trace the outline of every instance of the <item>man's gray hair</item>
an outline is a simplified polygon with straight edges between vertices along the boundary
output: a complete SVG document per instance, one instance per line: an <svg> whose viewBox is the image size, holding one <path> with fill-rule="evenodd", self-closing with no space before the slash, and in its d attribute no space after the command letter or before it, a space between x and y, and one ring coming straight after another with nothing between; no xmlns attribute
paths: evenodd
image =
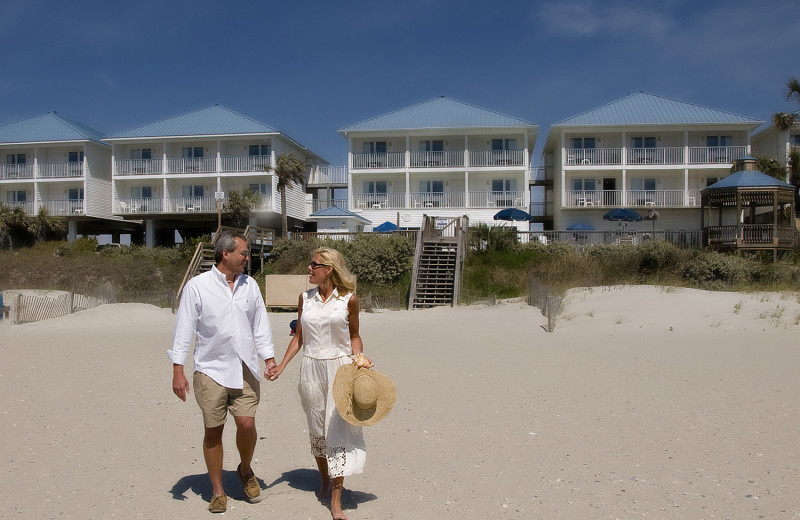
<svg viewBox="0 0 800 520"><path fill-rule="evenodd" d="M215 236L214 245L214 256L215 264L219 265L223 258L223 251L232 252L236 250L236 243L235 239L239 238L247 243L247 239L242 232L236 231L223 230Z"/></svg>

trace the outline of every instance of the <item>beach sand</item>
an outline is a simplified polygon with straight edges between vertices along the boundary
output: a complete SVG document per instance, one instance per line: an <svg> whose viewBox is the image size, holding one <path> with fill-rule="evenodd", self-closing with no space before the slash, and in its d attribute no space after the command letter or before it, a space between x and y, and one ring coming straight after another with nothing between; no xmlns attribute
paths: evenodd
<svg viewBox="0 0 800 520"><path fill-rule="evenodd" d="M569 291L553 334L545 331L546 320L538 310L518 302L416 311L383 311L360 315L366 354L396 383L398 400L388 418L364 432L369 452L365 473L345 479L344 504L350 519L489 518L562 519L800 519L800 296L796 294L742 294L653 287L607 287ZM202 460L202 418L192 395L184 404L171 393L171 368L165 352L170 347L174 318L170 311L142 304L115 304L37 323L11 326L7 320L0 321L0 462L0 517L5 518L153 519L211 517L206 510L211 490ZM317 476L296 388L300 363L296 359L277 382L262 382L262 401L257 418L259 437L254 468L262 483L262 502L247 504L236 476L235 428L230 420L225 434L225 485L229 496L227 518L330 518L327 506L314 498ZM291 314L269 314L280 359L288 343Z"/></svg>

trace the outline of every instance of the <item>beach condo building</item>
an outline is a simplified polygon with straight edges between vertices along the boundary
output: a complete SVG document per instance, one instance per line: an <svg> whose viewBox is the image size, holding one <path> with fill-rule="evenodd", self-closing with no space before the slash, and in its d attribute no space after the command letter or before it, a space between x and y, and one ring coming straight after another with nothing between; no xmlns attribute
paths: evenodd
<svg viewBox="0 0 800 520"><path fill-rule="evenodd" d="M306 178L313 171L324 169L326 161L287 135L267 125L216 104L211 107L148 124L107 136L103 140L112 146L113 212L123 218L143 222L145 229L145 242L148 247L173 243L176 231L184 238L213 232L217 229L219 203L223 208L230 192L242 193L247 187L261 195L261 204L251 210L250 225L274 229L279 232L281 227L281 202L274 170L277 155L293 152L307 167ZM303 229L308 212L305 191L301 185L286 189L286 204L290 231ZM223 224L227 226L224 208L221 213Z"/></svg>
<svg viewBox="0 0 800 520"><path fill-rule="evenodd" d="M68 239L72 241L79 235L117 231L125 225L111 216L111 147L101 140L102 133L85 125L52 112L36 117L0 126L0 204L9 207L22 207L28 216L35 216L42 208L50 215L64 218L67 224Z"/></svg>
<svg viewBox="0 0 800 520"><path fill-rule="evenodd" d="M787 175L786 182L790 182L790 154L793 149L800 151L800 122L792 124L788 129L780 129L772 123L764 125L756 130L752 137L752 147L753 155L757 157L763 157L775 159L786 166Z"/></svg>
<svg viewBox="0 0 800 520"><path fill-rule="evenodd" d="M602 106L552 124L544 147L543 160L546 169L552 168L555 198L554 229L565 229L570 225L582 223L590 225L599 230L609 229L619 223L603 221L603 215L613 208L629 208L645 216L658 214L658 220L653 222L653 228L661 230L698 230L700 226L700 191L730 174L733 163L750 152L752 131L763 123L752 118L646 93L639 92Z"/></svg>
<svg viewBox="0 0 800 520"><path fill-rule="evenodd" d="M471 225L482 222L494 225L493 215L505 208L528 209L528 176L531 152L537 135L538 126L527 121L443 97L434 99L341 128L338 132L348 140L348 209L376 225L387 221L400 224L401 228L419 228L424 215L442 217L469 216ZM504 224L528 231L529 222L509 222Z"/></svg>

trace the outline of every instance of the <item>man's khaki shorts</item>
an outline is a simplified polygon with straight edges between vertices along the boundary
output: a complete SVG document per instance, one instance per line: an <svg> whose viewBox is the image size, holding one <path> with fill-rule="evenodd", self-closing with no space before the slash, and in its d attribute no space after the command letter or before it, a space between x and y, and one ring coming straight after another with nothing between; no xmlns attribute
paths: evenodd
<svg viewBox="0 0 800 520"><path fill-rule="evenodd" d="M233 389L222 386L208 376L200 372L193 372L193 385L195 397L203 415L205 427L212 428L222 425L226 422L228 408L234 417L254 417L260 400L260 383L253 375L243 362L243 389Z"/></svg>

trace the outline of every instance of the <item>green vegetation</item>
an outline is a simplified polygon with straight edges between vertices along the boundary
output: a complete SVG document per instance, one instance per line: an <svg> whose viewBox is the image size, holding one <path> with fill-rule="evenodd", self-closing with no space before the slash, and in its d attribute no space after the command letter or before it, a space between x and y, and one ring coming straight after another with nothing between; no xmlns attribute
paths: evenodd
<svg viewBox="0 0 800 520"><path fill-rule="evenodd" d="M467 257L464 273L463 294L467 300L491 296L502 298L525 296L528 277L533 277L556 292L561 292L573 287L625 284L643 284L664 285L716 290L741 291L800 291L800 250L796 250L782 261L773 264L767 254L735 255L706 250L682 249L664 241L652 241L639 245L599 245L578 249L563 243L542 244L538 242L515 245L512 249L477 251Z"/></svg>
<svg viewBox="0 0 800 520"><path fill-rule="evenodd" d="M525 296L529 277L533 277L558 293L573 287L621 284L647 284L736 291L800 291L800 248L775 263L771 263L771 254L732 255L706 250L681 249L667 242L652 241L639 245L598 245L577 249L569 244L553 242L547 245L537 242L522 244L507 240L507 233L477 229L470 237L471 244L484 244L485 250L473 250L466 259L462 288L462 301L491 297L506 298ZM149 249L137 246L105 249L96 253L96 240L80 239L74 242L43 242L33 246L0 251L0 288L66 290L90 295L102 290L113 295L117 301L139 301L157 303L147 295L175 293L196 246L196 240L179 247ZM395 301L408 301L415 244L411 238L398 234L386 236L364 232L351 241L313 240L297 241L277 240L270 260L265 266L265 272L257 278L263 289L264 274L305 274L313 250L321 246L337 248L343 254L349 267L358 277L358 295ZM172 303L164 296L158 299L164 306Z"/></svg>

